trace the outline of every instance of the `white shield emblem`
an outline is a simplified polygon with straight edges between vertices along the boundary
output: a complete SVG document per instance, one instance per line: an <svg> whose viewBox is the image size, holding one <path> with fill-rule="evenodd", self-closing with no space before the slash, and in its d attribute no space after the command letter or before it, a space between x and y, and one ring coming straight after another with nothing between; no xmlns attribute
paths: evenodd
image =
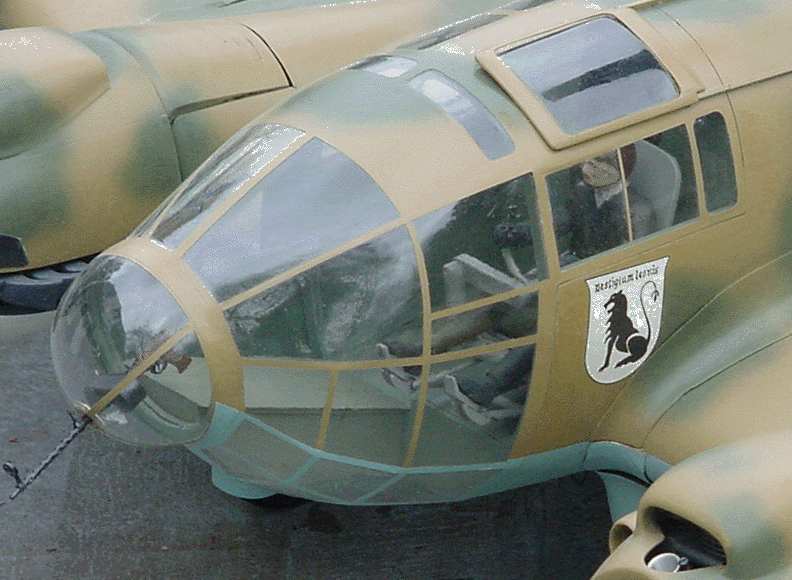
<svg viewBox="0 0 792 580"><path fill-rule="evenodd" d="M659 259L587 280L590 298L589 323L586 356L587 371L594 380L604 384L616 382L630 375L645 361L655 346L660 328L663 301L665 270L669 257Z"/></svg>

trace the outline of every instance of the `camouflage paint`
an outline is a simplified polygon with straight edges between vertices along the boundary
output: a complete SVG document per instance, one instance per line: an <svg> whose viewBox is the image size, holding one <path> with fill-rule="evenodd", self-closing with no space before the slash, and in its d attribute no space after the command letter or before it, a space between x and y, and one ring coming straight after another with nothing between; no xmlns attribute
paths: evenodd
<svg viewBox="0 0 792 580"><path fill-rule="evenodd" d="M65 168L69 157L69 150L65 142L48 142L44 148L39 148L0 160L0 169L7 179L0 194L3 210L0 214L0 232L21 238L29 254L29 259L34 259L28 240L41 232L60 227L69 204L69 194L66 182Z"/></svg>
<svg viewBox="0 0 792 580"><path fill-rule="evenodd" d="M124 158L126 165L119 168L118 180L121 188L140 200L145 206L153 207L162 200L162 191L173 189L178 185L179 179L174 175L172 154L173 142L170 125L165 117L153 118L140 126L132 138L133 146ZM144 174L140 172L141 167L148 168Z"/></svg>
<svg viewBox="0 0 792 580"><path fill-rule="evenodd" d="M237 129L291 93L294 78L304 84L384 46L498 3L484 0L455 4L384 0L376 3L327 5L318 2L249 0L206 6L204 2L122 0L109 6L94 2L68 5L47 0L19 3L7 0L0 6L0 16L9 25L55 25L71 31L113 23L114 27L71 35L40 29L7 30L0 35L0 61L7 62L19 79L8 79L0 96L0 116L29 119L23 131L13 122L0 123L0 157L15 154L30 146L30 156L15 158L8 191L15 195L0 232L22 237L33 269L96 253L122 237L210 153ZM61 78L81 79L85 79L70 92L57 84ZM14 41L36 56L32 60L16 57ZM35 83L28 87L29 66L40 67ZM164 23L128 26L149 20L156 14ZM193 22L166 22L176 14ZM278 52L274 55L267 44L270 37ZM84 168L89 166L95 174L89 177ZM173 179L174 164L178 164L178 176ZM345 26L327 26L332 20ZM51 92L54 105L46 104ZM295 19L290 9L300 9Z"/></svg>
<svg viewBox="0 0 792 580"><path fill-rule="evenodd" d="M2 144L1 157L8 157L19 153L29 147L38 140L60 120L61 116L60 111L43 97L40 91L27 80L24 74L14 71L3 71L0 75L0 141Z"/></svg>
<svg viewBox="0 0 792 580"><path fill-rule="evenodd" d="M659 508L700 527L713 536L724 549L727 563L723 566L701 568L685 573L692 577L712 579L787 578L792 570L792 543L790 539L790 484L789 471L792 466L788 453L792 432L787 430L773 435L750 439L710 449L681 463L662 476L646 493L639 503L635 525L618 531L611 544L612 555L594 575L593 580L620 579L644 579L666 577L647 569L644 556L664 538L658 529L654 509Z"/></svg>
<svg viewBox="0 0 792 580"><path fill-rule="evenodd" d="M60 0L1 0L0 5L0 24L8 28L39 26L53 26L71 32L99 28L135 25L146 22L188 21L242 16L267 12L282 12L334 5L353 7L360 2L351 1L328 3L321 0L222 0L214 3L203 0L115 0L111 3L104 3L93 0L74 0L66 5ZM407 2L400 0L376 0L377 4L398 9L406 5L410 6L412 12L422 13L428 17L424 24L424 30L428 31L504 4L501 0L443 0L430 3L418 0Z"/></svg>
<svg viewBox="0 0 792 580"><path fill-rule="evenodd" d="M217 481L234 493L267 492L268 488L350 503L438 500L494 491L583 468L616 469L648 481L668 463L677 463L711 445L749 435L751 418L730 421L747 408L768 421L753 421L756 431L786 428L789 318L790 240L786 229L790 176L785 170L792 130L787 115L790 67L784 42L759 53L744 49L750 39L774 37L790 10L787 3L765 0L755 12L743 1L738 27L733 15L717 15L711 27L705 18L723 3L699 0L697 12L684 15L691 2L648 2L658 20L655 29L640 18L640 8L615 11L651 39L661 61L685 60L663 34L673 26L659 18L658 8L681 22L669 38L685 29L691 42L710 57L715 68L694 83L695 98L677 109L621 122L596 137L563 143L554 150L493 83L476 70L475 54L541 34L604 10L588 2L557 2L498 22L428 50L441 70L446 59L450 70L469 69L459 81L488 104L515 141L515 153L489 163L465 131L399 81L389 82L356 70L342 71L297 94L262 118L304 129L307 139L319 136L355 161L385 188L402 215L399 227L494 184L530 171L536 174L548 261L548 279L538 283L540 317L537 367L517 442L508 461L468 466L413 467L426 398L416 403L416 425L404 465L395 468L335 455L297 441L258 419L216 405L218 427L195 447L213 466ZM732 139L740 197L735 208L708 214L699 195L700 217L629 246L568 267L557 262L545 176L605 151L686 123L689 135L695 118L717 111L725 115ZM734 578L749 574L749 552L759 545L766 560L758 570L772 572L789 559L789 440L759 442L745 456L757 460L734 477L719 477L717 468L696 472L696 458L660 479L642 499L635 535L622 544L640 568L632 577L651 578L642 559L659 539L649 508L663 508L688 518L718 537L728 550ZM583 360L586 336L581 324L589 310L585 280L670 255L663 328L657 350L631 378L606 386L595 384L586 375ZM213 387L225 386L232 407L244 408L242 363L219 312L223 307L204 294L195 299L199 284L189 277L190 289L180 287L186 269L180 256L139 237L109 251L130 256L152 271L183 304L205 347L215 348ZM258 447L239 434L237 448L223 448L228 435L245 421L261 435ZM432 365L430 324L424 323L423 354L400 363ZM279 445L278 463L269 464L269 440ZM423 62L424 56L406 49L394 52ZM302 370L294 361L279 361L285 369ZM220 321L215 329L205 321L210 314ZM425 319L431 315L428 297L423 300ZM707 70L697 51L696 70ZM422 275L423 296L428 296L426 272ZM694 159L694 174L701 178L701 165ZM151 359L132 372L143 373ZM437 493L422 493L436 483ZM331 410L330 394L324 408Z"/></svg>

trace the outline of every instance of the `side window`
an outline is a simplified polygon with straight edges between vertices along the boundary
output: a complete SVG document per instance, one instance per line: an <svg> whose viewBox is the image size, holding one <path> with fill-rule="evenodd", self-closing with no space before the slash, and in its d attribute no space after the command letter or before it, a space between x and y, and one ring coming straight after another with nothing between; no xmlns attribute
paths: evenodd
<svg viewBox="0 0 792 580"><path fill-rule="evenodd" d="M520 288L539 281L546 276L545 262L541 244L541 235L533 177L529 174L490 188L432 213L415 221L426 263L433 311L438 311Z"/></svg>
<svg viewBox="0 0 792 580"><path fill-rule="evenodd" d="M383 358L402 359L419 356L429 348L430 364L423 367L427 382L426 407L421 438L414 460L414 465L440 465L449 461L478 463L501 460L507 456L523 410L531 379L535 348L534 336L538 328L538 282L546 276L546 261L542 252L540 221L536 206L536 192L532 175L528 174L495 186L416 219L413 224L420 240L428 280L431 305L431 346L422 344L405 332L382 341L379 347ZM415 393L422 378L420 365L395 365L383 372L394 385L405 384ZM496 346L509 341L505 347Z"/></svg>
<svg viewBox="0 0 792 580"><path fill-rule="evenodd" d="M655 233L698 216L694 173L688 135L684 126L679 126L588 160L549 176L547 182L550 195L559 256L562 266L597 254Z"/></svg>
<svg viewBox="0 0 792 580"><path fill-rule="evenodd" d="M715 112L695 120L694 129L701 163L707 211L711 213L734 206L737 200L737 188L734 167L729 138L724 117L719 113Z"/></svg>

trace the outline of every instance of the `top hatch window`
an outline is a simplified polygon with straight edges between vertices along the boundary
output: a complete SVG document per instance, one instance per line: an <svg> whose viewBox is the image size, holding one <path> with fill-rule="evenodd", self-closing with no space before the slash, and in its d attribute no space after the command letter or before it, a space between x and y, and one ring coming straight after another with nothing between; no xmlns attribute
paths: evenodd
<svg viewBox="0 0 792 580"><path fill-rule="evenodd" d="M613 18L600 17L500 54L499 57L513 72L539 99L565 133L572 135L677 98L680 94L676 83L655 57L635 35Z"/></svg>

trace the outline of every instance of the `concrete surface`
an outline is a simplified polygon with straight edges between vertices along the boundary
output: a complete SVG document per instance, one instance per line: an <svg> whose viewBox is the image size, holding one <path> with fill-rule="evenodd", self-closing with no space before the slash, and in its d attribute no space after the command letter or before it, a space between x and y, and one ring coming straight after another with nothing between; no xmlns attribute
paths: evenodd
<svg viewBox="0 0 792 580"><path fill-rule="evenodd" d="M605 555L609 517L602 487L596 475L574 477L457 504L363 508L308 503L289 509L273 510L225 495L211 486L208 467L182 448L137 448L120 444L89 428L28 490L12 502L5 499L13 489L12 478L0 473L0 578L7 580L206 579L328 580L333 579L416 580L587 579ZM12 460L24 476L43 459L71 427L64 400L57 388L50 361L48 332L0 342L0 461Z"/></svg>

